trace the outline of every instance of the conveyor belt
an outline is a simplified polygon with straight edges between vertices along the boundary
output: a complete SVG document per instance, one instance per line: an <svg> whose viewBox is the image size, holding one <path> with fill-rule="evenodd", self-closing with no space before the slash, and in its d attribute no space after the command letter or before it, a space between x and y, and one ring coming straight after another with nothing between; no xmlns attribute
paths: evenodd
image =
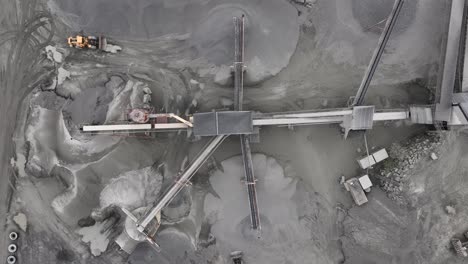
<svg viewBox="0 0 468 264"><path fill-rule="evenodd" d="M345 117L352 114L353 110L349 107L344 109L339 109L301 112L290 112L267 114L256 114L253 118L253 126L281 126L308 125L327 124L342 123ZM84 125L82 128L83 132L114 132L118 131L137 132L147 131L148 132L180 130L185 130L189 128L188 126L182 123L172 123L168 124L156 124L151 127L151 124L136 124L114 125ZM409 110L405 109L400 109L396 110L379 110L374 113L373 118L374 122L379 121L385 121L409 119Z"/></svg>
<svg viewBox="0 0 468 264"><path fill-rule="evenodd" d="M235 47L234 56L235 58L233 67L234 75L234 102L235 110L242 111L243 99L244 65L244 15L240 18L236 17L233 18L235 27Z"/></svg>
<svg viewBox="0 0 468 264"><path fill-rule="evenodd" d="M184 188L191 178L205 162L217 148L227 136L222 135L214 137L202 150L184 172L180 176L156 204L137 224L138 229L140 232L144 232L147 226L157 215L163 208L167 206L178 193Z"/></svg>
<svg viewBox="0 0 468 264"><path fill-rule="evenodd" d="M377 47L374 52L368 67L366 71L360 86L355 97L354 96L353 106L358 106L362 105L366 93L370 84L386 45L391 34L393 28L397 20L398 15L403 5L404 0L395 0L393 8L387 21L384 29L380 37Z"/></svg>
<svg viewBox="0 0 468 264"><path fill-rule="evenodd" d="M256 180L254 174L251 150L249 136L247 135L240 135L243 162L244 166L245 181L247 188L251 219L251 228L255 230L260 230L260 223L256 190ZM244 61L244 16L240 17L242 18L234 17L235 33L235 46L234 77L234 98L235 102L234 107L236 111L242 111L243 105L243 83Z"/></svg>
<svg viewBox="0 0 468 264"><path fill-rule="evenodd" d="M437 93L440 94L440 98L436 102L435 115L434 119L437 121L449 122L451 119L453 94L454 92L455 79L458 61L458 56L460 48L460 39L461 35L465 0L453 0L452 2L446 47L441 80Z"/></svg>
<svg viewBox="0 0 468 264"><path fill-rule="evenodd" d="M252 158L250 146L249 135L240 135L241 142L242 154L244 166L245 176L245 183L247 187L249 203L251 219L251 225L252 229L256 230L260 230L260 223L258 206L257 202L256 185L256 180L254 175Z"/></svg>

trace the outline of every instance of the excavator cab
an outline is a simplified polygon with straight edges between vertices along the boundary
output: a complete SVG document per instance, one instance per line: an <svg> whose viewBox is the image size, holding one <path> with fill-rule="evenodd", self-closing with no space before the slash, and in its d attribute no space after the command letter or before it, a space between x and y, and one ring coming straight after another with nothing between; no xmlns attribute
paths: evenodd
<svg viewBox="0 0 468 264"><path fill-rule="evenodd" d="M81 48L89 48L88 38L86 37L80 36L82 35L78 35L75 37L69 37L68 39L68 43L70 47Z"/></svg>
<svg viewBox="0 0 468 264"><path fill-rule="evenodd" d="M74 47L76 45L77 41L77 39L72 37L68 37L68 44L70 47Z"/></svg>
<svg viewBox="0 0 468 264"><path fill-rule="evenodd" d="M83 49L102 49L106 42L105 38L102 37L88 36L77 35L76 37L68 37L68 46Z"/></svg>

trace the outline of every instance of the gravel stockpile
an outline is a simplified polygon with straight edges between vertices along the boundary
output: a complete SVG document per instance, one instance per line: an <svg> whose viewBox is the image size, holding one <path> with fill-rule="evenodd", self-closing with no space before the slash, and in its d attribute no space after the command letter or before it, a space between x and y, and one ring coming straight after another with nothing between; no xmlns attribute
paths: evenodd
<svg viewBox="0 0 468 264"><path fill-rule="evenodd" d="M443 138L443 134L430 133L418 136L402 144L394 143L389 150L389 154L390 158L384 162L384 167L377 176L380 181L380 185L383 190L387 192L388 196L393 200L400 204L406 204L407 202L403 196L403 192L407 188L411 175L415 169L419 169L420 165L419 162L424 160L437 159L438 155L437 149L442 144Z"/></svg>

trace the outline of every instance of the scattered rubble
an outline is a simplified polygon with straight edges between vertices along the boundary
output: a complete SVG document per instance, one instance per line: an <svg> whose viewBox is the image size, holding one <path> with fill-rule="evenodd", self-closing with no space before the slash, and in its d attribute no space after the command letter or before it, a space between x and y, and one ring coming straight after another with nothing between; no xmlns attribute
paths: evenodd
<svg viewBox="0 0 468 264"><path fill-rule="evenodd" d="M432 134L426 133L426 134L412 138L402 145L395 143L390 147L390 158L383 163L383 167L377 177L380 181L380 185L383 190L387 192L388 196L399 204L405 204L408 202L403 198L402 193L405 188L405 182L407 182L412 170L416 167L417 163L429 157L433 160L437 159L436 150L442 143L443 136L440 134Z"/></svg>

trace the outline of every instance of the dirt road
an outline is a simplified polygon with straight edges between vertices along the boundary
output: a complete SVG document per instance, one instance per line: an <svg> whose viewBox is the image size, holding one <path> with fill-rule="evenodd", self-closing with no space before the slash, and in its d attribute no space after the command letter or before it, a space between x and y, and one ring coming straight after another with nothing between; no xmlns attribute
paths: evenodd
<svg viewBox="0 0 468 264"><path fill-rule="evenodd" d="M38 66L43 58L38 54L50 42L54 34L55 27L49 14L39 10L36 1L22 1L20 6L16 6L18 2L2 0L0 4L2 8L0 15L0 21L5 27L1 29L0 38L1 56L4 68L0 73L0 87L1 91L0 102L0 146L2 146L0 153L0 230L2 236L0 240L0 259L6 259L6 236L6 222L9 196L11 191L9 182L11 176L10 161L14 154L14 145L12 138L15 127L18 109L24 96L30 92L33 82L49 74L52 69L41 68L39 71Z"/></svg>

